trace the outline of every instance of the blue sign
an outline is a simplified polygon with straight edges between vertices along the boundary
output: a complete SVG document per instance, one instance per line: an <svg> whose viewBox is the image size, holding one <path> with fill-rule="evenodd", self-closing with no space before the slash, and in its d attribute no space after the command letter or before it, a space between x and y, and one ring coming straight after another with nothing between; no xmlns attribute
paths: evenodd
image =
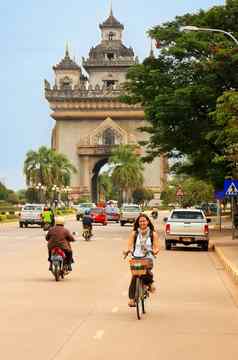
<svg viewBox="0 0 238 360"><path fill-rule="evenodd" d="M214 196L216 200L221 200L219 201L224 200L225 195L224 191L215 191Z"/></svg>
<svg viewBox="0 0 238 360"><path fill-rule="evenodd" d="M238 196L238 180L230 179L228 179L224 181L224 195L228 197L237 196Z"/></svg>

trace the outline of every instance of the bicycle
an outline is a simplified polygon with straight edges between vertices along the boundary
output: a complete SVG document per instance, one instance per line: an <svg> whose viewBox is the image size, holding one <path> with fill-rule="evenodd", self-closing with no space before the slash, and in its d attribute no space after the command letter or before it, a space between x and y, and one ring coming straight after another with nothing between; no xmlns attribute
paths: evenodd
<svg viewBox="0 0 238 360"><path fill-rule="evenodd" d="M92 232L90 227L88 226L84 226L83 232L82 235L85 240L85 241L89 241L92 236Z"/></svg>
<svg viewBox="0 0 238 360"><path fill-rule="evenodd" d="M149 287L143 283L142 275L146 275L148 269L151 269L151 259L147 258L131 258L129 261L132 274L136 279L135 282L135 292L134 299L136 310L137 315L137 319L140 320L142 315L146 313L145 308L145 301L149 296ZM126 258L130 253L132 256L132 252L128 252L124 254L124 258ZM145 257L150 254L154 255L154 253L152 252L146 252Z"/></svg>

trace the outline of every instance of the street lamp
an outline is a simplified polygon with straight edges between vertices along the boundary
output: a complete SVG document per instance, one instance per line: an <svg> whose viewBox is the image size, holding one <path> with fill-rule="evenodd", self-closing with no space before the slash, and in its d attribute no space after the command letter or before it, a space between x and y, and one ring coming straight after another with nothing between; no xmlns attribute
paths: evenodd
<svg viewBox="0 0 238 360"><path fill-rule="evenodd" d="M67 187L62 188L62 193L63 191L66 195L67 207L69 207L69 193L71 192L71 188L69 186L65 186Z"/></svg>
<svg viewBox="0 0 238 360"><path fill-rule="evenodd" d="M58 201L58 197L59 187L57 185L53 185L52 187L53 195L53 203L55 208L57 207Z"/></svg>
<svg viewBox="0 0 238 360"><path fill-rule="evenodd" d="M182 26L181 28L180 26L180 31L188 32L193 31L200 31L211 32L215 32L222 33L228 36L238 45L238 40L229 32L219 29L207 28L203 28L195 26Z"/></svg>
<svg viewBox="0 0 238 360"><path fill-rule="evenodd" d="M42 201L42 193L44 189L44 186L39 182L36 186L36 188L39 193L39 197L38 198L40 204Z"/></svg>

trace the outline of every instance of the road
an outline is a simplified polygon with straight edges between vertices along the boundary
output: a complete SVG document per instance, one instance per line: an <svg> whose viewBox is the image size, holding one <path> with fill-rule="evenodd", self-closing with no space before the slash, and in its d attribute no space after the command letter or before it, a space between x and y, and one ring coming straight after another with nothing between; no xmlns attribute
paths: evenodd
<svg viewBox="0 0 238 360"><path fill-rule="evenodd" d="M0 226L0 252L1 272L0 305L1 321L0 334L1 358L7 360L72 360L81 359L88 360L126 359L171 360L238 359L238 311L237 302L232 294L229 283L224 278L222 269L212 253L201 252L191 248L169 251L162 250L156 264L155 271L157 290L147 304L147 313L140 322L136 318L135 309L127 307L127 290L130 277L127 261L123 261L121 254L132 226L123 227L114 223L107 226L95 226L95 235L92 241L84 242L79 235L74 246L75 262L72 275L57 284L48 270L46 244L43 230L37 227L21 229L14 224ZM81 223L71 220L65 225L73 231L77 230L80 234Z"/></svg>

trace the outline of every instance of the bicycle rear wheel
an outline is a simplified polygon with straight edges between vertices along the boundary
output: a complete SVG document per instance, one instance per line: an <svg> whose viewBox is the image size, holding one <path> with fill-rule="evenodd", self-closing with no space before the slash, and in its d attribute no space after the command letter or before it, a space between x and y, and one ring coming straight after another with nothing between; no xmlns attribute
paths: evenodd
<svg viewBox="0 0 238 360"><path fill-rule="evenodd" d="M144 315L146 313L145 308L145 303L144 294L141 300L142 312Z"/></svg>
<svg viewBox="0 0 238 360"><path fill-rule="evenodd" d="M136 280L135 295L135 301L136 305L137 315L138 320L140 320L143 312L142 292L142 282L140 278L138 276Z"/></svg>

